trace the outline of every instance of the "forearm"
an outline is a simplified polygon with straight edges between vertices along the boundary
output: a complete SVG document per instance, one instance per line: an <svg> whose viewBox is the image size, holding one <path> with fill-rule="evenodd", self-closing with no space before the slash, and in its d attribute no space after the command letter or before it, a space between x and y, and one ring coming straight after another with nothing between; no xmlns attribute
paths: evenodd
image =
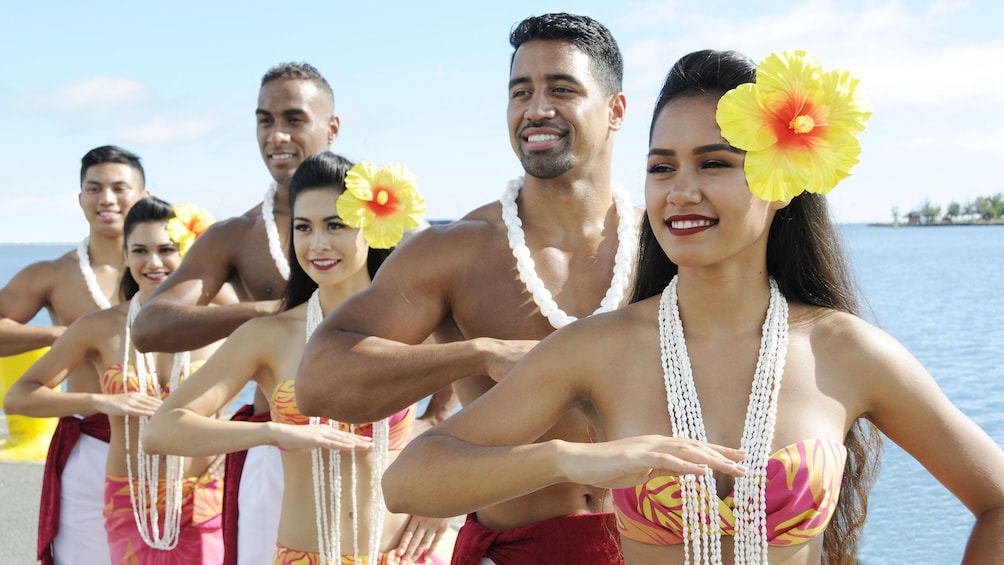
<svg viewBox="0 0 1004 565"><path fill-rule="evenodd" d="M272 432L274 427L280 425L269 422L251 422L224 420L200 415L186 409L177 408L172 410L158 412L147 425L143 439L145 451L149 453L179 455L192 457L209 456L239 451L262 445L273 445L277 442Z"/></svg>
<svg viewBox="0 0 1004 565"><path fill-rule="evenodd" d="M34 382L19 381L13 385L3 401L3 408L6 413L38 418L49 417L60 417L78 414L83 415L89 415L100 411L97 406L100 394L90 393L64 393L42 386Z"/></svg>
<svg viewBox="0 0 1004 565"><path fill-rule="evenodd" d="M974 564L1004 563L1004 508L998 508L985 512L978 517L969 539L963 559L963 565Z"/></svg>
<svg viewBox="0 0 1004 565"><path fill-rule="evenodd" d="M560 459L563 442L557 440L529 445L489 447L474 445L446 435L433 435L416 438L388 469L383 478L383 490L388 509L392 512L434 517L448 517L462 515L530 493L560 482L567 482L560 472Z"/></svg>
<svg viewBox="0 0 1004 565"><path fill-rule="evenodd" d="M253 318L274 313L274 302L250 302L218 306L202 306L155 300L143 306L132 327L132 339L138 350L146 352L152 351L172 353L195 350L227 337L240 325Z"/></svg>
<svg viewBox="0 0 1004 565"><path fill-rule="evenodd" d="M8 356L15 355L43 347L51 346L65 328L58 326L34 326L22 324L8 318L0 319L0 356Z"/></svg>
<svg viewBox="0 0 1004 565"><path fill-rule="evenodd" d="M359 423L376 421L397 412L418 401L441 390L459 379L483 373L486 354L478 339L444 344L408 345L375 337L339 331L330 331L324 335L316 335L308 342L296 376L296 395L298 406L304 414L331 418L342 422Z"/></svg>

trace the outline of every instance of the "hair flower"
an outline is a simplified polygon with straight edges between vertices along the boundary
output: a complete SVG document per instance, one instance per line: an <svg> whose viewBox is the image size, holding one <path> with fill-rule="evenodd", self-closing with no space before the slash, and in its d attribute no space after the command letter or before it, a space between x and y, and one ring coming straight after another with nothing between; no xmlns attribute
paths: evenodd
<svg viewBox="0 0 1004 565"><path fill-rule="evenodd" d="M208 211L193 204L188 203L184 204L178 204L173 207L175 216L168 220L166 227L168 235L178 246L180 255L184 256L194 242L215 220Z"/></svg>
<svg viewBox="0 0 1004 565"><path fill-rule="evenodd" d="M337 213L347 225L363 230L364 238L370 247L381 249L391 248L399 243L405 231L422 225L426 204L417 189L417 178L405 167L394 162L379 169L373 163L361 162L354 165L348 172L345 179L346 190L337 199Z"/></svg>
<svg viewBox="0 0 1004 565"><path fill-rule="evenodd" d="M755 83L744 84L726 93L719 101L716 118L724 138L733 146L746 151L745 174L751 192L765 201L789 200L805 191L826 194L842 179L850 175L850 169L857 163L861 148L857 138L871 114L870 104L856 91L859 81L846 72L826 71L802 49L771 54L763 60L757 69Z"/></svg>

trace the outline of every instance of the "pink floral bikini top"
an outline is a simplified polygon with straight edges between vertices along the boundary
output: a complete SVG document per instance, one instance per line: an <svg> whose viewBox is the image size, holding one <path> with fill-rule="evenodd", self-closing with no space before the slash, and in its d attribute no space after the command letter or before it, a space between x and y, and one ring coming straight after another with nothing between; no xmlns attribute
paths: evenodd
<svg viewBox="0 0 1004 565"><path fill-rule="evenodd" d="M293 380L287 380L279 383L274 390L271 397L271 417L273 422L295 425L305 425L309 424L309 418L300 412L296 404L294 392L295 388ZM417 406L413 404L407 408L389 417L389 450L400 450L407 444L411 437L413 424L416 416ZM358 435L372 438L373 430L373 423L359 424L354 425L339 422L339 429L343 431L352 432ZM321 422L328 422L326 418Z"/></svg>
<svg viewBox="0 0 1004 565"><path fill-rule="evenodd" d="M805 543L823 533L836 508L847 452L840 442L826 439L809 439L794 443L771 454L767 468L766 505L767 544L774 546L787 546ZM683 543L682 506L679 483L676 477L662 476L635 487L612 490L619 533L629 539L653 545L677 545ZM719 500L719 526L722 535L733 536L735 523L733 493Z"/></svg>

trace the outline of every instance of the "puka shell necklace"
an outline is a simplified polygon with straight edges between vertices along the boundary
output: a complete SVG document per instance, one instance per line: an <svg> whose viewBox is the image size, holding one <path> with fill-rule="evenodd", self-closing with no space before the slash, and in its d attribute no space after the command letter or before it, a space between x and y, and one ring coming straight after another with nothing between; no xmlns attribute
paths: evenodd
<svg viewBox="0 0 1004 565"><path fill-rule="evenodd" d="M85 281L87 289L95 303L102 309L107 309L111 307L110 301L102 292L97 281L96 276L90 263L89 252L88 248L89 244L89 237L85 237L78 246L77 250L79 266L80 271Z"/></svg>
<svg viewBox="0 0 1004 565"><path fill-rule="evenodd" d="M735 479L733 499L735 504L735 564L740 565L758 565L767 563L766 504L765 500L767 464L774 433L778 400L788 342L788 306L774 279L770 278L770 301L763 325L759 353L746 415L740 447L748 453L744 463L747 469L747 475ZM679 312L677 289L678 277L674 277L662 294L659 313L660 341L668 408L674 437L684 437L706 442L707 438ZM712 469L703 476L686 475L679 478L683 508L684 563L689 564L692 551L695 563L721 564L721 533L716 484Z"/></svg>
<svg viewBox="0 0 1004 565"><path fill-rule="evenodd" d="M519 277L541 312L556 330L578 319L561 311L535 270L535 265L525 241L525 236L518 213L516 200L523 183L523 176L511 181L501 199L503 221L507 228L509 246L515 258ZM629 193L620 185L615 183L610 186L618 219L617 233L618 243L610 286L600 305L592 314L597 314L614 310L621 306L630 280L632 263L637 249L637 228L634 219L634 212Z"/></svg>
<svg viewBox="0 0 1004 565"><path fill-rule="evenodd" d="M288 281L290 274L290 267L289 262L282 249L281 242L274 214L274 200L277 194L277 184L273 182L263 197L262 210L262 216L264 223L268 243L269 251L277 269L284 280Z"/></svg>

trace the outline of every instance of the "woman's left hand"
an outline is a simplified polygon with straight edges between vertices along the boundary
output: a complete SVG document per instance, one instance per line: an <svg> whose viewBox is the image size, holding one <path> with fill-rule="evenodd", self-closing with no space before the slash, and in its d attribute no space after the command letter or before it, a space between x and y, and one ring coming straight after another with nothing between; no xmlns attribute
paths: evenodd
<svg viewBox="0 0 1004 565"><path fill-rule="evenodd" d="M427 563L429 558L435 550L442 536L447 530L452 519L429 518L412 515L408 521L397 548L402 560L402 564L407 565L414 563Z"/></svg>

